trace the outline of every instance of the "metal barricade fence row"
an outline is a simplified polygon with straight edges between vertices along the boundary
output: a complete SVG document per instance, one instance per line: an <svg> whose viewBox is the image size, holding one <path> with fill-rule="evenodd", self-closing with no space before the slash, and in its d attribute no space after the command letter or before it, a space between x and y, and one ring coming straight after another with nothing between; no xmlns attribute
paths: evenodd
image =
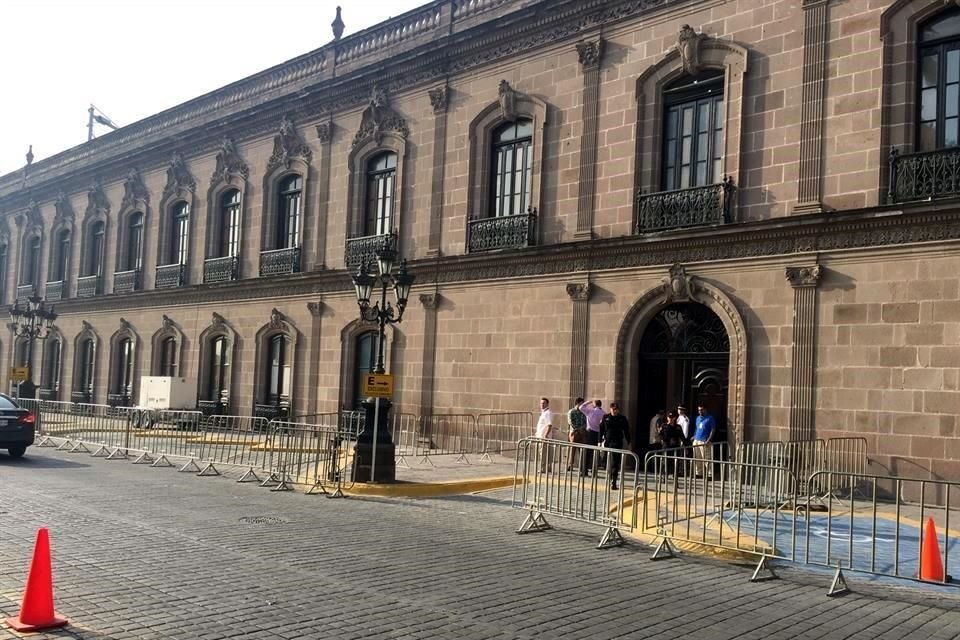
<svg viewBox="0 0 960 640"><path fill-rule="evenodd" d="M260 484L276 491L289 490L292 483L309 486L307 493L314 493L318 491L331 497L342 497L344 488L350 488L354 481L352 467L353 456L351 448L357 437L359 423L354 420L340 420L338 415L333 421L326 424L312 424L275 420L269 424L270 438L265 448L270 458L270 476Z"/></svg>
<svg viewBox="0 0 960 640"><path fill-rule="evenodd" d="M415 453L420 459L420 463L433 464L430 457L444 455L456 455L456 462L471 464L467 455L481 451L481 444L476 427L476 417L471 414L429 414L420 416L416 438Z"/></svg>
<svg viewBox="0 0 960 640"><path fill-rule="evenodd" d="M527 515L517 533L526 533L551 529L546 516L563 518L601 526L606 528L597 548L602 548L624 544L620 530L633 530L636 522L636 505L635 494L639 481L639 461L635 453L627 450L607 448L549 439L525 438L517 442L517 450L512 507L527 510ZM606 477L600 477L599 462L601 452L607 455ZM618 475L611 475L619 460L619 485L615 484Z"/></svg>
<svg viewBox="0 0 960 640"><path fill-rule="evenodd" d="M477 435L481 445L481 460L489 461L492 454L504 455L509 452L515 452L519 441L529 435L531 428L536 422L531 412L513 412L511 413L497 413L477 414L476 419L476 425Z"/></svg>

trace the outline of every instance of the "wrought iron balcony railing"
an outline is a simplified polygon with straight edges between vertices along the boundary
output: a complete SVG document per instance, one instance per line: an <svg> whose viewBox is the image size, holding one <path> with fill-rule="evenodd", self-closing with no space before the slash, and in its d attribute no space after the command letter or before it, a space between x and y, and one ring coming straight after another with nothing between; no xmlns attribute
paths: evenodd
<svg viewBox="0 0 960 640"><path fill-rule="evenodd" d="M22 303L26 301L35 294L36 288L33 284L21 284L17 286L16 292L17 296L17 301Z"/></svg>
<svg viewBox="0 0 960 640"><path fill-rule="evenodd" d="M289 413L289 406L285 405L261 404L255 404L254 409L254 417L261 417L269 420L286 418Z"/></svg>
<svg viewBox="0 0 960 640"><path fill-rule="evenodd" d="M156 277L155 288L175 288L185 285L185 274L186 270L185 265L179 264L166 265L158 266L156 270Z"/></svg>
<svg viewBox="0 0 960 640"><path fill-rule="evenodd" d="M286 275L300 272L300 247L289 247L280 249L261 251L260 256L260 277L282 275Z"/></svg>
<svg viewBox="0 0 960 640"><path fill-rule="evenodd" d="M728 176L721 183L697 187L646 194L640 191L637 198L638 206L637 233L643 233L688 227L729 223L732 219L733 201L736 191L732 178Z"/></svg>
<svg viewBox="0 0 960 640"><path fill-rule="evenodd" d="M469 253L505 249L513 249L536 246L537 209L530 207L525 214L484 218L469 221L467 248Z"/></svg>
<svg viewBox="0 0 960 640"><path fill-rule="evenodd" d="M92 392L74 391L71 394L71 401L75 403L86 403L88 404L92 402Z"/></svg>
<svg viewBox="0 0 960 640"><path fill-rule="evenodd" d="M64 283L61 279L57 281L47 281L45 288L45 300L49 302L61 301L64 297Z"/></svg>
<svg viewBox="0 0 960 640"><path fill-rule="evenodd" d="M348 238L346 242L345 251L345 265L348 270L353 271L359 268L362 263L366 265L371 272L376 272L376 252L386 245L395 250L397 249L397 237L395 233Z"/></svg>
<svg viewBox="0 0 960 640"><path fill-rule="evenodd" d="M127 407L132 405L132 400L130 394L120 393L121 394L109 393L107 399L107 404L112 407Z"/></svg>
<svg viewBox="0 0 960 640"><path fill-rule="evenodd" d="M120 294L130 293L141 289L141 270L128 270L126 271L115 272L114 277L114 294Z"/></svg>
<svg viewBox="0 0 960 640"><path fill-rule="evenodd" d="M235 256L226 256L206 259L204 263L204 271L203 280L205 284L211 284L236 280L238 275L238 258Z"/></svg>
<svg viewBox="0 0 960 640"><path fill-rule="evenodd" d="M199 400L197 407L203 416L220 415L228 415L228 405L222 402L213 400Z"/></svg>
<svg viewBox="0 0 960 640"><path fill-rule="evenodd" d="M960 196L960 146L932 151L908 154L900 154L896 148L891 149L888 200L891 203L930 200L941 198Z"/></svg>
<svg viewBox="0 0 960 640"><path fill-rule="evenodd" d="M92 275L88 276L82 276L78 278L77 291L77 298L93 297L102 293L101 288L100 276L96 275Z"/></svg>

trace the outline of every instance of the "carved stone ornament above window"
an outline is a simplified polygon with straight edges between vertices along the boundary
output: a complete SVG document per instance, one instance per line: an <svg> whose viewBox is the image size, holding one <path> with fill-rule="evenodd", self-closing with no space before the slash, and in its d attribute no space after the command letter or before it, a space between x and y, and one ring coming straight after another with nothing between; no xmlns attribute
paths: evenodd
<svg viewBox="0 0 960 640"><path fill-rule="evenodd" d="M163 192L164 199L173 194L187 192L193 194L196 189L196 181L188 170L182 154L175 151L169 164L167 170L167 182Z"/></svg>
<svg viewBox="0 0 960 640"><path fill-rule="evenodd" d="M241 183L245 182L249 176L249 168L240 155L233 140L226 136L222 141L216 157L216 166L211 179L211 187L223 181L228 184Z"/></svg>
<svg viewBox="0 0 960 640"><path fill-rule="evenodd" d="M226 329L226 324L225 320L221 315L216 312L212 312L211 324L210 326L212 330L216 331L220 331Z"/></svg>
<svg viewBox="0 0 960 640"><path fill-rule="evenodd" d="M447 111L448 105L449 91L447 86L443 85L429 90L429 96L434 115L442 114Z"/></svg>
<svg viewBox="0 0 960 640"><path fill-rule="evenodd" d="M669 301L674 302L685 302L692 299L694 288L693 277L687 274L685 269L681 264L677 263L671 267L668 281L667 296Z"/></svg>
<svg viewBox="0 0 960 640"><path fill-rule="evenodd" d="M792 287L816 287L820 281L821 273L821 266L818 264L808 266L802 266L786 267L785 272L786 278Z"/></svg>
<svg viewBox="0 0 960 640"><path fill-rule="evenodd" d="M367 106L362 115L361 124L353 140L352 146L356 147L369 138L373 138L377 145L381 145L383 133L393 133L405 139L409 136L409 129L404 119L399 116L391 107L385 90L379 87L374 86Z"/></svg>
<svg viewBox="0 0 960 640"><path fill-rule="evenodd" d="M266 170L268 174L274 169L280 166L290 167L293 161L300 160L308 164L312 161L312 152L309 147L300 137L290 117L284 116L281 121L279 132L274 138L274 146L272 154L268 161Z"/></svg>
<svg viewBox="0 0 960 640"><path fill-rule="evenodd" d="M98 214L107 214L110 210L110 204L105 194L101 180L96 178L88 191L88 205L85 212L85 217L89 218Z"/></svg>
<svg viewBox="0 0 960 640"><path fill-rule="evenodd" d="M572 301L584 301L588 300L592 291L592 285L588 282L579 282L575 283L568 283L566 286L566 292Z"/></svg>
<svg viewBox="0 0 960 640"><path fill-rule="evenodd" d="M175 326L175 323L164 313L162 316L162 326L164 331L172 330Z"/></svg>
<svg viewBox="0 0 960 640"><path fill-rule="evenodd" d="M334 126L332 122L328 121L316 125L317 137L321 144L326 144L332 141Z"/></svg>
<svg viewBox="0 0 960 640"><path fill-rule="evenodd" d="M505 120L511 122L515 121L517 117L516 104L517 93L505 79L500 81L498 88L498 100L500 107L501 117Z"/></svg>
<svg viewBox="0 0 960 640"><path fill-rule="evenodd" d="M585 68L598 67L602 59L605 46L605 41L602 37L592 41L581 41L576 44L576 48L580 64Z"/></svg>
<svg viewBox="0 0 960 640"><path fill-rule="evenodd" d="M70 223L74 222L74 211L69 197L64 191L60 190L54 202L55 212L55 222L59 223L63 222Z"/></svg>
<svg viewBox="0 0 960 640"><path fill-rule="evenodd" d="M272 329L285 329L285 319L283 314L277 308L273 308L271 312L269 327Z"/></svg>
<svg viewBox="0 0 960 640"><path fill-rule="evenodd" d="M124 183L124 196L121 205L121 211L128 208L139 208L145 206L149 201L149 192L143 181L140 172L135 168L130 170Z"/></svg>
<svg viewBox="0 0 960 640"><path fill-rule="evenodd" d="M700 48L702 43L708 36L705 34L696 32L688 24L684 24L681 29L675 46L680 55L684 72L690 75L695 75L701 70L700 55Z"/></svg>
<svg viewBox="0 0 960 640"><path fill-rule="evenodd" d="M42 231L42 217L39 205L34 199L31 199L26 209L20 212L15 218L17 225L24 228L25 232L38 231Z"/></svg>

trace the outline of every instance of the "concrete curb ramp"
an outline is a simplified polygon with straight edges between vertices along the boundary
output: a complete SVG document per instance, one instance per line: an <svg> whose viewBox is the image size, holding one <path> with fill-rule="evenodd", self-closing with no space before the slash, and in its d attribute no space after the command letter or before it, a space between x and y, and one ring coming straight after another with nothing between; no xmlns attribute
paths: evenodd
<svg viewBox="0 0 960 640"><path fill-rule="evenodd" d="M393 484L375 484L357 483L352 488L343 490L348 495L391 497L433 497L455 495L485 491L513 486L514 476L428 483L401 482Z"/></svg>

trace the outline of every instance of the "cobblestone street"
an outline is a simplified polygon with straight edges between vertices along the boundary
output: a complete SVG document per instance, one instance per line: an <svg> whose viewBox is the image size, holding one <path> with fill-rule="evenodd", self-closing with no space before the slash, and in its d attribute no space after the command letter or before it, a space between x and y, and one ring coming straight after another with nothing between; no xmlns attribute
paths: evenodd
<svg viewBox="0 0 960 640"><path fill-rule="evenodd" d="M103 639L140 638L459 638L757 638L960 638L960 596L861 584L848 576L856 593L831 600L824 595L829 577L782 570L783 580L750 584L748 568L693 558L649 562L650 549L636 544L603 552L593 549L600 531L557 520L554 531L524 536L514 534L524 514L508 507L509 489L476 496L424 500L356 498L335 500L295 493L278 493L230 481L34 448L19 462L0 454L0 614L16 615L37 526L49 526L52 540L57 610L70 620L69 628L31 637ZM20 637L3 628L0 638Z"/></svg>

